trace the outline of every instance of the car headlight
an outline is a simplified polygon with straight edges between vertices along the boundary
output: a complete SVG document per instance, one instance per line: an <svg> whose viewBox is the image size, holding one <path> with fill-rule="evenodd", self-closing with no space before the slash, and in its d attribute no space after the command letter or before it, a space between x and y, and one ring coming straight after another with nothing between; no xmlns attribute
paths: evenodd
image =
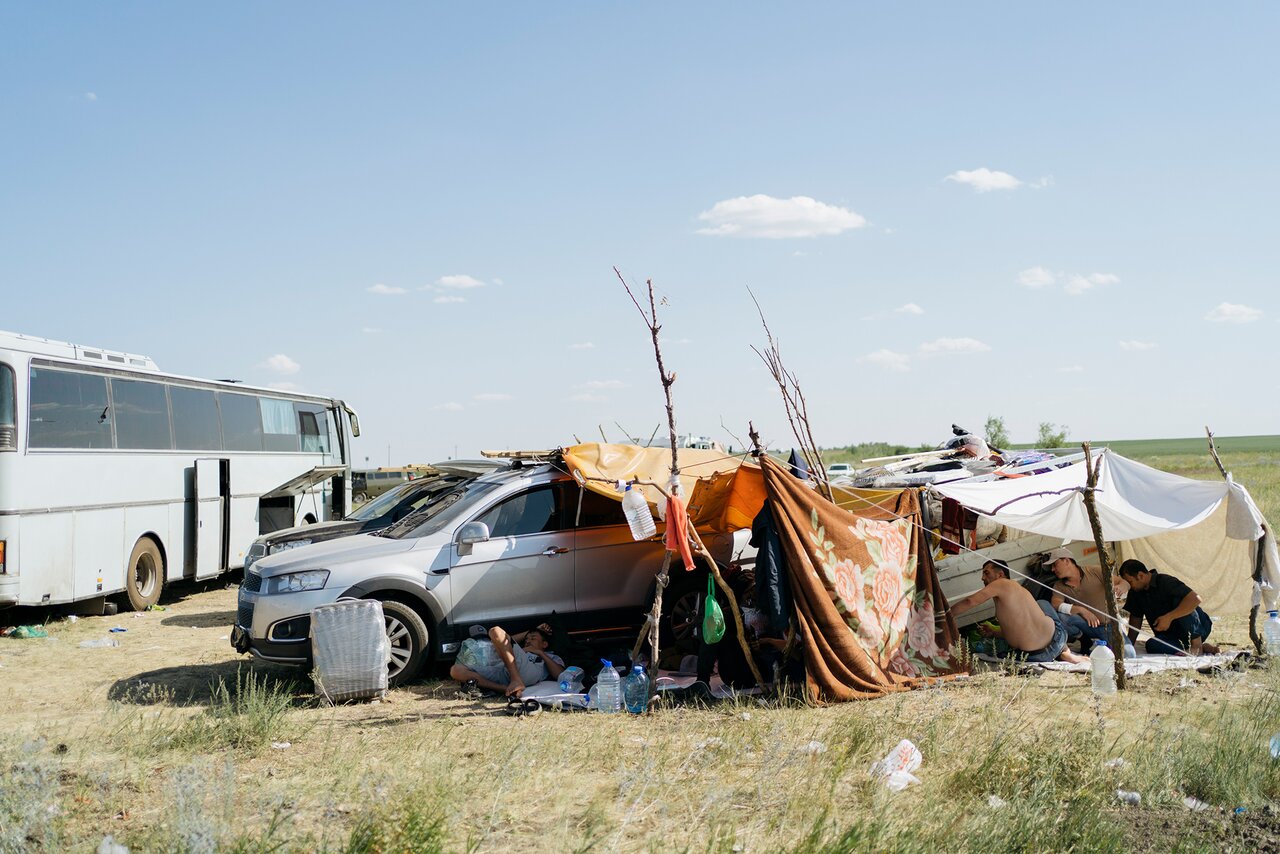
<svg viewBox="0 0 1280 854"><path fill-rule="evenodd" d="M263 592L269 595L274 594L299 592L320 589L324 588L330 574L329 570L310 570L265 578Z"/></svg>
<svg viewBox="0 0 1280 854"><path fill-rule="evenodd" d="M274 554L285 551L290 549L308 545L312 543L312 539L300 539L273 544L270 548L270 553Z"/></svg>

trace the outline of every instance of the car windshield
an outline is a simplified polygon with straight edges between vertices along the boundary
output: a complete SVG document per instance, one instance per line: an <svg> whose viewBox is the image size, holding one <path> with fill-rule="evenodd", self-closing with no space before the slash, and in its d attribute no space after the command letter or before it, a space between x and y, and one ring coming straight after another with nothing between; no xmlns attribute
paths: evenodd
<svg viewBox="0 0 1280 854"><path fill-rule="evenodd" d="M348 515L347 519L362 521L369 521L379 518L394 509L397 504L405 498L407 493L423 489L423 484L417 481L411 481L385 493L377 498L365 503Z"/></svg>
<svg viewBox="0 0 1280 854"><path fill-rule="evenodd" d="M427 504L386 529L373 534L394 539L423 537L439 531L460 514L467 512L485 495L498 487L500 483L473 480L441 494L434 498Z"/></svg>

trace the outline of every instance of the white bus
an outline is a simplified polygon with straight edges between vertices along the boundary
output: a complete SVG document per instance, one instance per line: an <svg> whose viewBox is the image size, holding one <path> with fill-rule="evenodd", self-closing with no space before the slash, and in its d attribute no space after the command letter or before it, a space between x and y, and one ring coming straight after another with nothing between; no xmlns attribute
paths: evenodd
<svg viewBox="0 0 1280 854"><path fill-rule="evenodd" d="M166 581L207 578L242 565L245 553L255 537L278 528L343 517L350 503L350 441L359 431L356 415L340 400L162 373L150 358L0 331L0 606L57 604L115 597L123 607L142 609L156 602Z"/></svg>

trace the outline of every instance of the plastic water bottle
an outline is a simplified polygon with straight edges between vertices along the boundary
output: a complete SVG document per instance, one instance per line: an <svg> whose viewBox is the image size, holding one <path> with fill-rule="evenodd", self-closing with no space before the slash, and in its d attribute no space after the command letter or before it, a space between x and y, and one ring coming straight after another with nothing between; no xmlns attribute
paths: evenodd
<svg viewBox="0 0 1280 854"><path fill-rule="evenodd" d="M1090 654L1092 689L1093 693L1102 696L1108 696L1116 693L1115 673L1114 669L1115 657L1105 640L1095 640L1093 649Z"/></svg>
<svg viewBox="0 0 1280 854"><path fill-rule="evenodd" d="M621 680L619 674L610 661L601 659L603 666L597 680L597 699L599 710L606 713L613 713L618 712L622 709L621 686Z"/></svg>
<svg viewBox="0 0 1280 854"><path fill-rule="evenodd" d="M656 526L648 505L640 490L634 489L632 484L628 484L623 496L622 505L626 517L634 540L638 541L645 540L656 535Z"/></svg>
<svg viewBox="0 0 1280 854"><path fill-rule="evenodd" d="M649 698L649 681L643 666L635 665L630 673L623 682L623 692L626 710L633 714L642 714L646 711Z"/></svg>
<svg viewBox="0 0 1280 854"><path fill-rule="evenodd" d="M561 673L559 682L559 686L562 693L582 693L582 685L584 676L584 672L582 668L575 666L571 666L564 669Z"/></svg>
<svg viewBox="0 0 1280 854"><path fill-rule="evenodd" d="M1264 648L1268 656L1275 656L1280 657L1280 612L1271 609L1268 613L1268 618L1265 622L1263 628Z"/></svg>

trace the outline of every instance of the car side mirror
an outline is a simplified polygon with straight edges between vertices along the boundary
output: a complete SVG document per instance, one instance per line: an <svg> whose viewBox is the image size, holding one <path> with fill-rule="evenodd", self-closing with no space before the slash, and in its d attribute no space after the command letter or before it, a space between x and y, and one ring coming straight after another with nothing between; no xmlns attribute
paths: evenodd
<svg viewBox="0 0 1280 854"><path fill-rule="evenodd" d="M463 525L459 531L456 538L459 555L466 555L471 554L474 544L486 542L490 539L490 531L485 523L472 521Z"/></svg>

